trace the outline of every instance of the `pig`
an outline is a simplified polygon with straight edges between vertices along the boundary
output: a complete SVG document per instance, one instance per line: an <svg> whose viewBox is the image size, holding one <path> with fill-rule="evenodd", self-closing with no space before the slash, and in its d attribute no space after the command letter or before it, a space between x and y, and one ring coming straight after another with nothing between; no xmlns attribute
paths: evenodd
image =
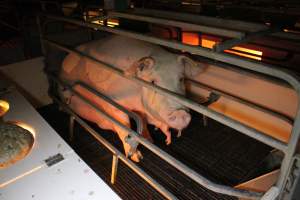
<svg viewBox="0 0 300 200"><path fill-rule="evenodd" d="M63 81L70 83L80 80L102 93L108 96L127 109L136 113L143 119L144 125L143 136L151 141L151 137L145 125L149 123L160 129L166 136L166 144L171 144L171 135L170 128L177 129L180 136L181 131L188 126L191 120L191 116L187 108L173 100L167 98L163 95L151 90L101 67L103 64L96 63L70 52L63 61L60 77ZM111 36L79 46L77 50L89 55L109 65L114 66L123 71L126 76L135 76L148 82L166 89L178 94L185 95L185 86L184 81L185 77L192 78L202 72L205 66L192 60L188 56L174 54L157 45L152 44L142 41L119 36ZM112 130L117 133L122 142L126 156L130 156L132 160L138 162L142 157L141 151L136 150L129 155L130 149L130 145L126 142L127 132L105 119L91 107L77 97L62 89L61 96L78 115L88 120L96 123L100 128L105 129ZM130 128L130 122L127 115L91 93L78 85L73 88L95 105L116 119L124 125Z"/></svg>

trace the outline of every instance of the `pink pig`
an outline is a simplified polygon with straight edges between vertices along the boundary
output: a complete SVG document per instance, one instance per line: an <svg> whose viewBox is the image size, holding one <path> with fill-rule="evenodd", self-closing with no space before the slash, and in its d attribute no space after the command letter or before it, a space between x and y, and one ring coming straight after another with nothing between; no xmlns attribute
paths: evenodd
<svg viewBox="0 0 300 200"><path fill-rule="evenodd" d="M77 55L71 53L64 60L60 76L61 79L70 83L79 80L94 88L100 92L105 94L124 107L140 115L143 119L145 125L148 123L152 124L161 130L166 136L166 144L171 144L171 134L169 128L177 129L179 132L190 124L191 117L187 108L176 102L154 91L141 86L127 79L117 75L101 67L101 64L97 64ZM185 95L185 90L184 77L194 77L204 69L203 65L195 62L188 57L171 53L158 46L146 42L119 36L113 36L97 41L93 41L87 44L81 45L78 50L106 63L115 66L123 71L130 76L136 76L146 81L179 94ZM95 123L103 129L107 129L115 131L123 143L124 149L127 157L131 147L125 141L128 134L117 126L106 120L91 107L75 96L70 96L68 92L61 92L64 99L69 102L69 106L82 117ZM130 127L130 122L128 116L78 85L75 89L97 106L109 114L123 124ZM137 150L131 154L131 159L138 162L143 155ZM151 137L146 127L144 125L143 136L151 141Z"/></svg>

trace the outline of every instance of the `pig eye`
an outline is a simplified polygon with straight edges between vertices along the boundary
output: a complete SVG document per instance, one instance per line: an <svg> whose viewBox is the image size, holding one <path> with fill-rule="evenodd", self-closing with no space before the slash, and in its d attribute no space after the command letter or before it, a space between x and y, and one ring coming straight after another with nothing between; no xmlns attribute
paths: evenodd
<svg viewBox="0 0 300 200"><path fill-rule="evenodd" d="M156 80L152 80L151 83L155 85L156 85L157 81Z"/></svg>

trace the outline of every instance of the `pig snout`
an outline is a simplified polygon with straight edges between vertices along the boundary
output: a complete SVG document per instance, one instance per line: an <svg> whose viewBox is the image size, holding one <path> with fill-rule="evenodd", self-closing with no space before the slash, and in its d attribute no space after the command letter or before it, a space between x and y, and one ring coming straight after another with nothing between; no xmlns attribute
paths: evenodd
<svg viewBox="0 0 300 200"><path fill-rule="evenodd" d="M180 130L185 129L183 128L187 127L191 120L191 116L187 111L183 109L178 109L180 110L176 110L170 113L168 117L167 122L170 126L171 127Z"/></svg>

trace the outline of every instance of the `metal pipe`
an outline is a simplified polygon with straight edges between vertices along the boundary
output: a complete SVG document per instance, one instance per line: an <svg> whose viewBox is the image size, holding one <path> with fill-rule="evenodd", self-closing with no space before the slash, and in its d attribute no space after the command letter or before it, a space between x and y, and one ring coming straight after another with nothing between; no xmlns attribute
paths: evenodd
<svg viewBox="0 0 300 200"><path fill-rule="evenodd" d="M254 109L264 112L288 123L289 125L293 126L293 124L294 120L293 119L278 112L271 110L259 105L257 105L249 101L238 97L211 87L209 86L194 80L190 79L186 79L186 81L197 87L213 92L226 98L237 102L245 105Z"/></svg>
<svg viewBox="0 0 300 200"><path fill-rule="evenodd" d="M115 17L123 18L140 21L147 22L164 25L178 27L185 29L196 31L223 36L242 39L245 35L246 34L239 31L238 31L221 28L205 25L195 24L184 22L176 21L168 19L159 18L155 18L147 16L138 15L119 12L109 11L107 16L112 18Z"/></svg>
<svg viewBox="0 0 300 200"><path fill-rule="evenodd" d="M75 118L72 116L70 116L69 123L69 139L72 143L74 140L74 126Z"/></svg>
<svg viewBox="0 0 300 200"><path fill-rule="evenodd" d="M227 49L229 49L233 47L242 43L246 43L258 38L275 32L279 32L280 30L275 28L273 29L270 28L265 30L252 33L247 34L245 37L238 39L240 38L230 39L232 40L227 40L221 43L217 44L213 47L213 50L217 52L222 52Z"/></svg>
<svg viewBox="0 0 300 200"><path fill-rule="evenodd" d="M263 30L269 28L265 25L251 22L247 22L238 20L234 20L218 18L206 16L197 15L193 14L178 12L173 12L160 10L148 9L135 8L131 13L136 14L146 15L149 16L169 19L181 21L191 22L191 23L208 25L212 27L218 27L224 29L234 30L238 30L240 32L255 32Z"/></svg>
<svg viewBox="0 0 300 200"><path fill-rule="evenodd" d="M114 184L116 180L118 165L118 156L114 155L113 156L112 164L111 179L111 183Z"/></svg>
<svg viewBox="0 0 300 200"><path fill-rule="evenodd" d="M59 101L56 97L52 96L53 99L70 114L74 116L75 120L99 142L103 145L108 149L121 160L129 167L148 183L161 194L168 199L173 200L177 200L177 197L176 197L171 193L167 190L160 184L156 181L130 160L106 140L101 136L83 120L79 117L78 117L74 111L70 109L67 105Z"/></svg>
<svg viewBox="0 0 300 200"><path fill-rule="evenodd" d="M262 24L237 20L225 19L218 18L214 17L204 16L192 14L176 12L164 11L160 10L146 9L136 8L130 13L144 15L161 18L176 20L180 21L184 21L197 24L207 25L212 27L216 27L224 29L239 31L242 33L249 32L256 32L265 30L269 28L269 26ZM300 42L300 35L286 32L279 32L277 33L272 33L271 36L283 39ZM189 29L190 32L194 30Z"/></svg>
<svg viewBox="0 0 300 200"><path fill-rule="evenodd" d="M136 77L129 77L125 75L120 69L115 70L116 67L104 62L98 60L90 56L76 50L73 50L64 46L49 40L44 39L45 42L70 53L74 53L80 56L84 56L85 57L92 62L99 64L102 64L102 67L115 73L123 77L133 81L143 86L153 90L174 100L191 109L203 114L237 130L243 133L248 136L258 140L264 143L282 151L285 152L287 147L284 143L264 134L263 134L256 130L248 126L234 120L222 114L207 108L204 106L188 99L183 96L170 91L152 84Z"/></svg>
<svg viewBox="0 0 300 200"><path fill-rule="evenodd" d="M241 58L228 54L222 53L218 53L206 48L184 44L180 42L172 41L138 33L130 31L118 29L119 28L112 28L95 24L72 19L69 18L59 17L51 15L46 16L52 19L64 21L68 23L72 23L81 26L83 26L109 32L141 40L160 45L165 46L176 49L185 51L202 56L215 60L227 63L229 63L242 68L253 71L268 75L287 81L291 85L297 90L300 89L298 77L286 71L284 71L275 66L262 63L254 61L249 59Z"/></svg>
<svg viewBox="0 0 300 200"><path fill-rule="evenodd" d="M137 128L137 132L141 135L143 130L143 121L140 116L133 112L129 111L122 106L117 103L107 96L96 90L85 83L81 81L77 81L72 84L72 87L74 87L77 85L81 86L82 87L90 92L96 96L97 96L104 100L110 104L112 105L119 110L120 110L126 114L133 119L136 123Z"/></svg>
<svg viewBox="0 0 300 200"><path fill-rule="evenodd" d="M47 17L53 19L75 24L86 27L92 28L126 36L149 42L156 44L170 47L175 49L182 50L209 58L215 60L235 65L245 69L253 71L278 78L284 80L290 84L296 91L299 98L300 94L300 86L298 77L289 73L290 72L283 71L274 66L256 62L257 61L251 61L247 59L242 59L235 56L213 52L208 49L186 45L177 42L173 42L166 40L140 34L128 31L121 30L116 28L111 28L103 26L99 26L94 24L81 22L81 21L48 15ZM282 163L280 176L277 182L277 186L283 191L288 175L288 169L296 149L297 144L299 140L300 130L300 114L299 110L300 104L298 101L298 108L297 113L288 146L287 148L285 144L280 143L274 145L281 148L285 153L285 157ZM269 141L265 144L273 144L272 138L262 138L254 132L246 129L247 135L251 136L256 139L263 141ZM228 126L233 127L237 127L235 123L225 118L228 123L225 123ZM213 116L216 118L221 119L220 122L224 123L223 116ZM198 112L207 112L197 105L199 109ZM240 127L238 130L245 133L244 128L240 129ZM150 89L152 87L148 85Z"/></svg>
<svg viewBox="0 0 300 200"><path fill-rule="evenodd" d="M131 136L135 138L138 142L146 147L151 151L177 169L198 183L206 188L215 192L238 197L252 199L259 199L264 193L250 191L239 189L234 188L227 186L217 184L212 182L206 178L200 175L196 172L185 165L157 147L144 138L139 136L137 133L121 123L93 104L87 100L81 94L74 90L71 86L66 84L59 80L54 77L52 77L54 81L60 84L66 88L74 95L78 97L85 103L93 108L107 120L113 123L123 130L127 132ZM119 154L115 150L114 154L116 154L121 158ZM76 120L78 120L75 115Z"/></svg>

